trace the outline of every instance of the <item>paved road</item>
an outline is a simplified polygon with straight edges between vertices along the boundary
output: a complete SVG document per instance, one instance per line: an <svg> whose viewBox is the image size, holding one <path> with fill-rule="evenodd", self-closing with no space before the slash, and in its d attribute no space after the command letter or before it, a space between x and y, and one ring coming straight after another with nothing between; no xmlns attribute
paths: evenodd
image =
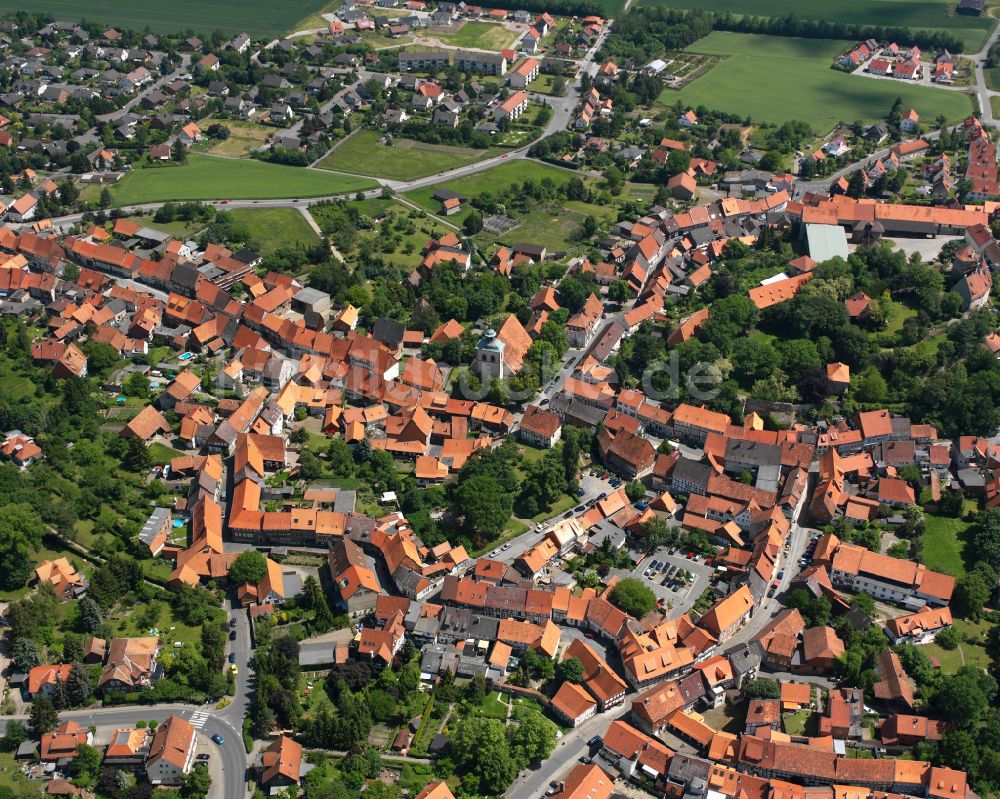
<svg viewBox="0 0 1000 799"><path fill-rule="evenodd" d="M161 722L172 715L178 715L192 722L203 736L221 735L225 742L220 745L211 744L218 754L213 758L221 761L221 793L213 790L213 794L229 799L245 799L246 793L248 760L239 731L226 720L226 711L216 711L213 705L197 706L177 704L172 705L130 706L66 712L60 713L60 719L76 721L83 726L95 726L100 728L133 727L137 722L154 720ZM8 721L15 720L25 723L27 716L0 718L0 731L5 730Z"/></svg>

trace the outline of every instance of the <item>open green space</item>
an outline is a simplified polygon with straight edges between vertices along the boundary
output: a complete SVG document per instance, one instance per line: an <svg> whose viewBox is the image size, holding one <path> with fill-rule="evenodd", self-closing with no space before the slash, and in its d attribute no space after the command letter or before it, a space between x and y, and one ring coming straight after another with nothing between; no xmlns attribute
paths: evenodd
<svg viewBox="0 0 1000 799"><path fill-rule="evenodd" d="M809 724L813 719L813 711L809 709L803 709L795 712L787 712L782 714L782 721L784 730L787 734L795 736L801 736L815 733L816 723Z"/></svg>
<svg viewBox="0 0 1000 799"><path fill-rule="evenodd" d="M526 159L519 159L470 175L444 182L435 186L418 189L406 193L406 197L433 212L439 211L439 205L432 197L437 188L448 188L470 198L486 192L502 192L515 183L522 183L526 180L539 181L547 177L559 183L564 183L573 177L573 172Z"/></svg>
<svg viewBox="0 0 1000 799"><path fill-rule="evenodd" d="M871 121L884 117L898 96L906 107L912 106L926 119L941 115L954 122L968 115L972 107L970 97L962 93L906 84L900 81L878 80L848 74L831 68L834 58L850 46L850 42L834 40L813 40L721 32L714 32L690 46L691 52L730 56L679 91L665 90L657 102L670 107L677 102L694 107L699 105L750 117L756 121L780 123L793 119L806 121L818 132L827 132L840 122Z"/></svg>
<svg viewBox="0 0 1000 799"><path fill-rule="evenodd" d="M928 568L961 578L966 573L965 550L967 543L967 533L970 525L962 519L925 514L925 531L923 535L923 562Z"/></svg>
<svg viewBox="0 0 1000 799"><path fill-rule="evenodd" d="M965 45L965 52L979 51L988 33L997 22L993 18L960 16L953 13L956 3L952 0L839 0L835 3L828 3L821 0L758 0L751 5L741 0L649 0L641 0L640 5L651 6L666 6L690 10L705 10L717 13L750 14L754 16L778 18L792 14L801 19L872 26L903 27L945 32L960 38Z"/></svg>
<svg viewBox="0 0 1000 799"><path fill-rule="evenodd" d="M293 208L269 208L267 209L237 209L230 212L233 217L247 228L251 236L258 244L261 254L267 254L281 247L302 245L307 247L315 244L318 238L316 234L299 211Z"/></svg>
<svg viewBox="0 0 1000 799"><path fill-rule="evenodd" d="M966 664L987 669L992 661L984 645L986 637L994 622L988 619L976 622L956 618L953 624L954 628L965 637L973 642L963 641L953 650L945 650L936 643L926 644L925 649L928 656L938 661L941 671L947 674L953 674Z"/></svg>
<svg viewBox="0 0 1000 799"><path fill-rule="evenodd" d="M203 0L172 0L166 3L155 0L92 0L83 6L76 0L33 0L29 4L19 0L0 0L0 15L22 10L48 13L59 20L78 21L83 17L91 21L99 20L107 24L140 30L148 26L154 31L170 33L188 30L206 34L218 29L230 34L246 31L256 38L271 38L281 34L293 27L295 23L322 8L329 0L284 0L280 4L266 0L218 0L208 3Z"/></svg>
<svg viewBox="0 0 1000 799"><path fill-rule="evenodd" d="M985 68L984 73L987 85L990 90L996 91L1000 91L1000 67L993 67L989 68Z"/></svg>
<svg viewBox="0 0 1000 799"><path fill-rule="evenodd" d="M164 465L170 462L174 458L184 454L184 453L158 442L154 442L148 447L150 458L153 463L159 465Z"/></svg>
<svg viewBox="0 0 1000 799"><path fill-rule="evenodd" d="M181 241L192 237L205 227L203 222L176 220L169 222L155 222L153 215L136 215L128 218L136 224L166 233Z"/></svg>
<svg viewBox="0 0 1000 799"><path fill-rule="evenodd" d="M222 140L216 139L211 139L196 145L196 149L216 155L241 158L249 155L250 151L262 147L273 135L273 129L242 120L211 118L200 123L203 130L214 124L224 125L230 132L228 138Z"/></svg>
<svg viewBox="0 0 1000 799"><path fill-rule="evenodd" d="M369 176L400 180L413 180L494 156L499 152L494 149L476 149L450 145L430 144L409 139L395 139L391 146L379 144L380 134L369 130L360 130L345 140L317 164L318 168Z"/></svg>
<svg viewBox="0 0 1000 799"><path fill-rule="evenodd" d="M467 21L456 32L439 32L433 28L425 32L426 36L437 39L445 43L457 46L489 50L499 50L510 46L517 39L517 33L509 30L501 24L477 21Z"/></svg>
<svg viewBox="0 0 1000 799"><path fill-rule="evenodd" d="M111 191L116 205L179 200L240 199L267 199L309 197L342 194L375 187L374 181L366 178L271 164L259 161L230 159L190 154L186 165L138 169L128 174Z"/></svg>

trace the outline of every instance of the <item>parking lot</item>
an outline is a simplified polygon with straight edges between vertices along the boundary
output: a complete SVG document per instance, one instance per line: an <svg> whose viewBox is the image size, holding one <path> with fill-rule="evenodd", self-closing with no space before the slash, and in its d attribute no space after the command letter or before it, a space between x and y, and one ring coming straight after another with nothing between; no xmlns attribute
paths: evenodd
<svg viewBox="0 0 1000 799"><path fill-rule="evenodd" d="M705 589L713 572L713 566L707 564L703 556L697 560L687 557L688 551L679 546L671 556L669 547L663 547L638 563L631 575L644 580L658 598L672 605L670 616L674 617L682 614L690 608ZM692 581L686 585L678 584L674 577L680 570L686 570L692 574ZM655 561L658 566L656 571L647 576L647 572Z"/></svg>

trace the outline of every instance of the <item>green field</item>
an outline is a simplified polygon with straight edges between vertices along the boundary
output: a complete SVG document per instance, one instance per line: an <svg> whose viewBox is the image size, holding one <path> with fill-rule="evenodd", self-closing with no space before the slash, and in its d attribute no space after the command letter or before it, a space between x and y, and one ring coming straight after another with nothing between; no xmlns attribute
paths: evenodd
<svg viewBox="0 0 1000 799"><path fill-rule="evenodd" d="M0 0L0 15L22 10L48 13L59 20L78 21L83 18L112 25L140 30L148 26L157 32L176 32L192 30L204 36L218 29L230 34L246 31L256 38L272 38L290 29L300 20L322 8L328 0L284 0L280 4L263 0L217 0L209 4L203 0L172 0L166 3L153 0L95 0L82 4L76 0L33 0L29 3L19 0Z"/></svg>
<svg viewBox="0 0 1000 799"><path fill-rule="evenodd" d="M481 150L457 146L429 144L408 139L395 139L392 146L379 144L380 133L368 130L361 130L352 135L316 164L320 168L369 176L400 180L413 180L495 156L499 151L495 149Z"/></svg>
<svg viewBox="0 0 1000 799"><path fill-rule="evenodd" d="M499 50L510 46L517 39L517 33L506 29L502 24L486 22L471 21L465 23L454 33L438 32L433 27L422 34L429 38L435 38L444 43L457 46L489 50Z"/></svg>
<svg viewBox="0 0 1000 799"><path fill-rule="evenodd" d="M923 562L928 568L961 578L966 572L964 552L967 542L966 536L969 524L961 519L932 515L928 513L925 517L925 531L923 535Z"/></svg>
<svg viewBox="0 0 1000 799"><path fill-rule="evenodd" d="M1000 91L1000 67L993 67L989 68L985 68L984 73L987 85L988 88L993 91Z"/></svg>
<svg viewBox="0 0 1000 799"><path fill-rule="evenodd" d="M283 246L294 245L310 246L316 243L318 237L299 211L293 208L273 208L269 209L238 209L230 212L234 218L246 226L254 240L258 243L260 252L265 255Z"/></svg>
<svg viewBox="0 0 1000 799"><path fill-rule="evenodd" d="M927 87L904 85L901 81L875 80L830 69L834 58L850 46L849 42L833 40L812 40L723 32L714 32L687 48L692 52L731 56L679 91L665 90L658 102L669 107L677 102L694 107L699 105L750 117L754 120L779 123L794 119L807 121L817 132L827 132L840 122L870 121L884 117L898 96L905 107L913 106L925 118L934 118L940 114L953 121L968 115L972 107L970 98L964 94Z"/></svg>
<svg viewBox="0 0 1000 799"><path fill-rule="evenodd" d="M703 10L720 13L747 14L763 17L784 17L792 13L801 19L872 26L904 27L946 32L960 38L965 44L965 52L979 51L988 33L996 21L985 16L980 18L952 15L955 4L954 0L838 0L834 3L817 0L758 0L750 6L743 0L649 0L641 0L640 5Z"/></svg>
<svg viewBox="0 0 1000 799"><path fill-rule="evenodd" d="M975 643L961 642L955 650L946 650L935 643L928 644L923 647L928 656L938 661L941 671L947 674L952 674L965 665L977 666L985 669L990 667L991 659L983 643L993 623L990 619L974 622L962 619L954 619L953 627L964 636L972 639Z"/></svg>
<svg viewBox="0 0 1000 799"><path fill-rule="evenodd" d="M435 186L418 189L406 193L406 197L432 212L439 211L439 204L431 197L438 188L449 188L469 198L475 197L485 192L499 192L505 190L515 183L521 183L529 179L539 181L547 177L563 184L573 177L573 172L526 159L517 159L477 173L441 183Z"/></svg>
<svg viewBox="0 0 1000 799"><path fill-rule="evenodd" d="M116 205L178 200L243 199L269 199L326 196L373 188L376 182L366 178L325 173L320 171L269 164L261 161L226 159L190 153L187 165L138 169L130 173L111 190Z"/></svg>

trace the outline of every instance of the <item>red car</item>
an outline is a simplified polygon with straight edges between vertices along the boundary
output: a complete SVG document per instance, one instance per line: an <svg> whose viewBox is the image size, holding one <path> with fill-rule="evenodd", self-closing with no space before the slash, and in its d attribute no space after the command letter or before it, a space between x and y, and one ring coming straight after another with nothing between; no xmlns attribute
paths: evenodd
<svg viewBox="0 0 1000 799"><path fill-rule="evenodd" d="M705 563L707 564L705 565L713 565L715 559L710 557L706 559Z"/></svg>
<svg viewBox="0 0 1000 799"><path fill-rule="evenodd" d="M687 554L687 559L693 559L694 557L694 552L692 551Z"/></svg>
<svg viewBox="0 0 1000 799"><path fill-rule="evenodd" d="M586 638L591 639L593 638L593 634L590 632L586 632L585 635Z"/></svg>

